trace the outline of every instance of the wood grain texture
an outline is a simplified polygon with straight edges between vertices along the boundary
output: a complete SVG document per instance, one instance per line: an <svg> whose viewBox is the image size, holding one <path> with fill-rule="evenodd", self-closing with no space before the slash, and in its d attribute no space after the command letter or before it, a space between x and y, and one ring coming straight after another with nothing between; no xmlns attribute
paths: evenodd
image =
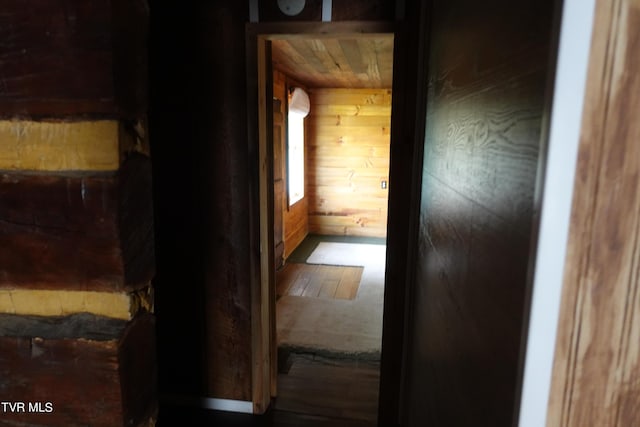
<svg viewBox="0 0 640 427"><path fill-rule="evenodd" d="M421 203L414 289L410 297L411 322L409 361L405 375L408 380L405 426L431 425L464 426L472 425L510 426L517 403L514 392L517 386L534 205L533 201L538 163L550 42L553 2L521 2L516 6L505 1L477 2L462 0L433 2L430 17L432 25L427 44L429 70Z"/></svg>
<svg viewBox="0 0 640 427"><path fill-rule="evenodd" d="M52 402L53 413L2 413L2 421L8 425L42 425L91 426L139 425L145 420L155 417L156 410L155 397L152 391L155 386L155 364L149 354L153 354L153 316L142 316L124 326L117 328L117 335L106 340L50 338L31 336L14 337L10 336L0 336L0 382L5 400L28 402ZM86 326L86 322L82 320L81 325Z"/></svg>
<svg viewBox="0 0 640 427"><path fill-rule="evenodd" d="M281 183L278 191L274 191L274 210L281 210L275 214L277 219L281 213L283 239L282 256L284 260L293 252L309 233L308 206L308 197L307 193L300 201L291 206L287 205L289 200L287 183L286 134L286 107L288 99L287 90L288 86L299 86L299 82L293 80L288 76L280 71L274 69L274 97L282 101L283 126L279 140L274 140L274 177L281 177ZM305 130L306 134L305 147L305 165L308 161L308 120L305 120ZM305 188L307 177L308 166L305 166ZM275 153L281 153L279 160Z"/></svg>
<svg viewBox="0 0 640 427"><path fill-rule="evenodd" d="M280 268L284 262L284 222L283 213L285 209L286 193L286 183L285 179L286 173L285 140L284 98L277 98L276 94L284 95L284 82L279 86L276 81L276 73L274 73L273 133L274 193L274 264L276 269Z"/></svg>
<svg viewBox="0 0 640 427"><path fill-rule="evenodd" d="M285 259L288 258L309 233L308 200L308 196L305 197L284 211L284 230L285 234L284 247L284 255Z"/></svg>
<svg viewBox="0 0 640 427"><path fill-rule="evenodd" d="M388 189L381 189L381 182L389 180L390 120L391 91L376 89L313 89L311 93L311 112L307 121L309 125L308 176L307 190L309 201L309 231L314 234L349 235L372 237L385 237L387 224L387 201ZM360 116L357 112L363 105L385 108L386 113L373 116ZM351 114L331 114L329 107L346 110L352 107L355 112Z"/></svg>
<svg viewBox="0 0 640 427"><path fill-rule="evenodd" d="M0 73L3 77L0 86L0 116L26 115L52 117L83 114L93 114L134 117L146 110L146 49L142 48L146 39L147 10L143 1L127 2L119 0L104 0L88 3L77 0L61 3L38 0L30 1L28 7L21 1L10 0L3 3L3 14L0 20L1 60Z"/></svg>
<svg viewBox="0 0 640 427"><path fill-rule="evenodd" d="M547 426L571 426L594 425L621 426L635 425L640 417L638 402L640 398L640 290L639 266L640 230L640 197L637 190L640 183L640 126L635 118L640 112L640 63L637 52L640 41L640 1L597 1L590 57L573 202L551 393L547 418Z"/></svg>
<svg viewBox="0 0 640 427"><path fill-rule="evenodd" d="M306 38L285 38L273 40L273 60L275 68L312 88L390 88L392 83L393 53L393 34L370 35L352 34L346 36L330 38L315 38L311 35Z"/></svg>
<svg viewBox="0 0 640 427"><path fill-rule="evenodd" d="M117 179L115 174L86 174L78 176L32 175L21 173L6 173L0 176L0 196L4 202L0 207L0 229L5 243L0 248L2 263L1 283L4 288L22 287L39 288L110 290L121 289L124 284L124 272L119 244L117 220Z"/></svg>
<svg viewBox="0 0 640 427"><path fill-rule="evenodd" d="M287 361L290 365L286 373L280 373L281 393L275 403L275 411L327 417L333 419L329 425L342 426L351 426L353 421L366 421L374 425L376 421L379 373L378 364L346 360L324 360L319 357L291 354ZM300 426L313 425L300 420ZM290 425L285 423L274 422L273 425Z"/></svg>
<svg viewBox="0 0 640 427"><path fill-rule="evenodd" d="M287 295L308 297L352 300L356 297L364 267L352 267L288 263L276 274L277 290L277 297Z"/></svg>
<svg viewBox="0 0 640 427"><path fill-rule="evenodd" d="M153 258L152 219L150 193L150 170L149 159L141 155L133 155L117 173L75 173L42 175L13 172L0 175L0 197L5 202L0 205L0 233L5 243L0 248L0 257L3 261L0 270L0 286L4 288L20 287L25 288L109 291L138 288L147 285L153 273Z"/></svg>

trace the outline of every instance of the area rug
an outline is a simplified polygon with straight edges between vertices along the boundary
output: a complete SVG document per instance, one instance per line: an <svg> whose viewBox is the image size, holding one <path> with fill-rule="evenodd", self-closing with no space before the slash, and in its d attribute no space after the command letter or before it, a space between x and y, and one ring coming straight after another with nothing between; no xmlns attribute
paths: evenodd
<svg viewBox="0 0 640 427"><path fill-rule="evenodd" d="M353 266L364 267L358 292L354 300L343 300L312 298L286 295L280 298L276 304L278 346L289 351L310 353L328 357L374 360L379 359L381 342L386 246L382 245L321 242L307 259L307 263L314 264Z"/></svg>

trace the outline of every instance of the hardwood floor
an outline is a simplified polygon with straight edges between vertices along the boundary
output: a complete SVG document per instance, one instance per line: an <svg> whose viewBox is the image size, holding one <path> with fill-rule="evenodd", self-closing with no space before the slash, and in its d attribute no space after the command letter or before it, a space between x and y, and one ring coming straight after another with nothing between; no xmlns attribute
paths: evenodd
<svg viewBox="0 0 640 427"><path fill-rule="evenodd" d="M379 375L379 363L368 361L326 359L318 356L308 355L291 354L288 359L288 371L280 373L278 377L278 396L275 402L275 411L281 411L326 417L338 420L350 420L366 422L358 425L375 425L377 414Z"/></svg>
<svg viewBox="0 0 640 427"><path fill-rule="evenodd" d="M279 396L275 400L270 411L262 416L229 413L192 408L169 406L161 406L158 422L159 427L188 426L263 427L376 427L379 374L379 366L378 362L350 360L333 360L310 355L291 354L281 365L281 371L278 377Z"/></svg>
<svg viewBox="0 0 640 427"><path fill-rule="evenodd" d="M276 273L277 293L278 297L285 295L340 299L355 299L363 272L363 267L334 266L293 263L289 263Z"/></svg>
<svg viewBox="0 0 640 427"><path fill-rule="evenodd" d="M377 427L379 375L379 362L324 358L305 354L285 354L279 353L278 396L273 402L269 411L261 416L209 410L199 408L161 404L157 427L203 427L207 426L238 427ZM319 298L354 298L357 293L363 269L359 267L313 265L304 263L320 241L333 241L345 243L360 243L383 244L385 239L369 239L346 236L309 236L289 259L289 263L278 272L276 296L295 295Z"/></svg>

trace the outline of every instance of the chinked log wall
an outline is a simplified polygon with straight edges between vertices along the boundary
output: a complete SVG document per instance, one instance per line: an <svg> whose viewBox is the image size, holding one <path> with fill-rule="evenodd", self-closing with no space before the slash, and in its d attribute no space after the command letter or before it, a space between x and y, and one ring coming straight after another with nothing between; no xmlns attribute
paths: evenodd
<svg viewBox="0 0 640 427"><path fill-rule="evenodd" d="M153 295L150 284L154 269L150 162L146 137L146 33L148 13L145 1L103 0L88 2L77 0L64 2L18 1L4 1L0 25L0 76L0 219L0 400L14 404L0 407L2 425L129 426L154 424L156 388Z"/></svg>
<svg viewBox="0 0 640 427"><path fill-rule="evenodd" d="M316 89L311 91L311 109L308 121L308 158L307 187L309 202L309 231L314 234L386 237L388 185L383 187L383 181L388 184L390 143L391 91L387 89Z"/></svg>

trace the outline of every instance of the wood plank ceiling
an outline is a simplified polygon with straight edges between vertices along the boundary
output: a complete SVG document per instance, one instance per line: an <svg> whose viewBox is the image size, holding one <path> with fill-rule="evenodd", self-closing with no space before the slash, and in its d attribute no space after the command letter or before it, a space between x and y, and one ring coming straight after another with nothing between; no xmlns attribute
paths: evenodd
<svg viewBox="0 0 640 427"><path fill-rule="evenodd" d="M390 89L392 85L393 45L393 34L371 35L360 35L335 38L322 38L314 39L300 38L278 39L272 40L273 67L310 88L379 88Z"/></svg>

